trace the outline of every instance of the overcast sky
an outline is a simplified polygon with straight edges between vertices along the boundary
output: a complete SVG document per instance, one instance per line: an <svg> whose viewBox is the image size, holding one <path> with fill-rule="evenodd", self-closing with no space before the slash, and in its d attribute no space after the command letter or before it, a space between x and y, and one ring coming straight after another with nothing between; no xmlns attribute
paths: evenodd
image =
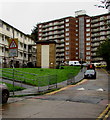
<svg viewBox="0 0 110 120"><path fill-rule="evenodd" d="M107 10L100 8L98 8L93 5L98 4L99 4L99 0L0 0L0 18L4 21L8 23L26 34L30 34L31 32L31 31L36 24L42 22L46 22L52 20L61 18L71 16L75 17L75 11L82 10L86 10L87 15L93 16L102 14L107 13Z"/></svg>

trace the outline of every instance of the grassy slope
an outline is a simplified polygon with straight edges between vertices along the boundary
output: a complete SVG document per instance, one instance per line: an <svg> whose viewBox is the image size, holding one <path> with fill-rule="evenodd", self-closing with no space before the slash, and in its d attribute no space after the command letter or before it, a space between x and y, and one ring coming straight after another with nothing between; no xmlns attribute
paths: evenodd
<svg viewBox="0 0 110 120"><path fill-rule="evenodd" d="M58 82L61 82L68 79L67 76L69 73L73 73L73 75L77 75L80 69L80 67L70 66L65 66L64 69L50 69L42 68L44 69L34 68L18 68L16 69L24 72L34 73L39 75L38 76L54 75L57 75L58 76L57 79ZM29 78L31 78L31 76L29 75L26 76Z"/></svg>
<svg viewBox="0 0 110 120"><path fill-rule="evenodd" d="M64 66L64 69L50 69L42 68L44 69L38 68L15 68L15 70L26 72L31 73L37 74L37 76L35 76L28 74L24 74L24 80L28 83L30 83L34 85L35 85L39 84L37 83L39 75L40 76L41 76L43 77L40 79L41 83L42 81L41 86L45 85L44 86L48 84L48 76L47 78L42 76L52 75L57 75L57 81L58 83L64 81L68 79L68 74L71 73L75 76L76 75L77 75L80 69L80 67L72 66ZM16 75L19 76L19 79L20 79L20 76L23 76L21 75ZM32 79L36 81L34 81L30 80ZM15 73L18 74L18 73L19 72ZM28 80L26 79L27 77L28 79ZM8 69L7 67L6 69Z"/></svg>

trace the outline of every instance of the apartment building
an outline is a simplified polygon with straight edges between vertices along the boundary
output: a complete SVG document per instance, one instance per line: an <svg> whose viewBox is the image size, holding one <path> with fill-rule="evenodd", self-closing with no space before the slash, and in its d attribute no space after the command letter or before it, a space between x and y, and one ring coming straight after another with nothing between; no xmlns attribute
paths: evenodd
<svg viewBox="0 0 110 120"><path fill-rule="evenodd" d="M91 43L91 49L92 47L91 51L92 49L91 54L92 61L102 61L103 59L98 57L96 54L97 47L101 44L99 43L101 43L107 39L108 38L110 38L110 25L109 27L110 23L110 14L109 13L105 14L104 14L96 16L91 17L91 40L92 38Z"/></svg>
<svg viewBox="0 0 110 120"><path fill-rule="evenodd" d="M64 18L51 21L38 24L38 35L39 41L42 40L56 41L56 60L58 64L60 62L61 64L68 63L68 61L73 61L73 60L89 62L101 61L102 59L97 56L96 53L97 48L100 44L102 42L108 37L110 36L110 27L107 25L110 21L110 15L109 13L101 15L95 16L88 16L84 10L80 10L75 12L75 17L66 17Z"/></svg>
<svg viewBox="0 0 110 120"><path fill-rule="evenodd" d="M24 34L24 33L12 26L2 20L0 20L0 63L1 67L11 67L11 65L13 62L13 58L9 57L9 47L8 40L11 38L17 38L18 40L18 56L16 57L14 57L14 64L15 66L13 67L23 67L23 65L25 65L29 62L37 63L36 62L36 46L32 46L36 44L35 43L29 36L29 35Z"/></svg>
<svg viewBox="0 0 110 120"><path fill-rule="evenodd" d="M91 60L91 27L90 22L91 24L91 18L85 14L85 11L78 11L74 14L76 14L76 17L67 17L51 21L38 24L38 36L39 40L45 40L56 41L56 60L57 64L59 63L63 65L64 63L68 64L69 61L86 61L90 62Z"/></svg>
<svg viewBox="0 0 110 120"><path fill-rule="evenodd" d="M77 18L71 17L65 17L67 18L63 18L51 21L38 24L38 38L40 42L40 40L44 40L55 41L56 43L56 62L57 64L61 64L64 65L64 63L68 63L71 60L77 60L75 59L79 60L78 55L79 57L78 46L78 30L75 29L79 26L78 25Z"/></svg>

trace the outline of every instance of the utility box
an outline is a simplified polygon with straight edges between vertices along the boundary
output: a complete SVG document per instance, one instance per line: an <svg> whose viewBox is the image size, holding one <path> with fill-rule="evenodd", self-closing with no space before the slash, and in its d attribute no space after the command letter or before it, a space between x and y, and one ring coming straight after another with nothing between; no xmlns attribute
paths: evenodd
<svg viewBox="0 0 110 120"><path fill-rule="evenodd" d="M56 42L54 41L37 41L37 64L36 62L37 67L42 68L56 68Z"/></svg>

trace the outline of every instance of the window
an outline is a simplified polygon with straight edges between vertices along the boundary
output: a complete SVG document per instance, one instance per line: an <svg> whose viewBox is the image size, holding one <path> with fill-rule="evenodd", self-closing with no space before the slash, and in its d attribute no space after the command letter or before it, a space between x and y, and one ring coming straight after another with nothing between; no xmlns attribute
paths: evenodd
<svg viewBox="0 0 110 120"><path fill-rule="evenodd" d="M86 52L86 55L90 55L90 52Z"/></svg>
<svg viewBox="0 0 110 120"><path fill-rule="evenodd" d="M42 26L43 25L39 25L40 29Z"/></svg>
<svg viewBox="0 0 110 120"><path fill-rule="evenodd" d="M39 29L39 32L43 31L41 30L43 29Z"/></svg>
<svg viewBox="0 0 110 120"><path fill-rule="evenodd" d="M22 34L20 34L21 39L22 38Z"/></svg>
<svg viewBox="0 0 110 120"><path fill-rule="evenodd" d="M67 42L69 39L70 38L66 38Z"/></svg>
<svg viewBox="0 0 110 120"><path fill-rule="evenodd" d="M78 34L75 35L78 36Z"/></svg>
<svg viewBox="0 0 110 120"><path fill-rule="evenodd" d="M90 42L87 42L86 45L90 45Z"/></svg>
<svg viewBox="0 0 110 120"><path fill-rule="evenodd" d="M69 36L69 33L66 33L66 36Z"/></svg>
<svg viewBox="0 0 110 120"><path fill-rule="evenodd" d="M86 47L86 50L90 50L90 47Z"/></svg>
<svg viewBox="0 0 110 120"><path fill-rule="evenodd" d="M78 50L77 46L76 49L77 50Z"/></svg>
<svg viewBox="0 0 110 120"><path fill-rule="evenodd" d="M21 58L23 55L21 51L20 54Z"/></svg>
<svg viewBox="0 0 110 120"><path fill-rule="evenodd" d="M76 52L76 55L78 55L78 52Z"/></svg>
<svg viewBox="0 0 110 120"><path fill-rule="evenodd" d="M24 53L24 57L26 58L26 53Z"/></svg>
<svg viewBox="0 0 110 120"><path fill-rule="evenodd" d="M86 24L86 27L90 27L90 24Z"/></svg>
<svg viewBox="0 0 110 120"><path fill-rule="evenodd" d="M86 32L90 31L90 28L89 28L85 30L88 31Z"/></svg>
<svg viewBox="0 0 110 120"><path fill-rule="evenodd" d="M90 58L90 56L87 56L86 59L89 60Z"/></svg>
<svg viewBox="0 0 110 120"><path fill-rule="evenodd" d="M6 30L9 31L10 31L10 27L6 26Z"/></svg>
<svg viewBox="0 0 110 120"><path fill-rule="evenodd" d="M66 50L69 50L69 47L66 47Z"/></svg>
<svg viewBox="0 0 110 120"><path fill-rule="evenodd" d="M90 22L90 19L86 19L86 22Z"/></svg>
<svg viewBox="0 0 110 120"><path fill-rule="evenodd" d="M78 45L78 43L75 44Z"/></svg>
<svg viewBox="0 0 110 120"><path fill-rule="evenodd" d="M87 33L86 36L90 36L90 33Z"/></svg>
<svg viewBox="0 0 110 120"><path fill-rule="evenodd" d="M90 38L86 38L86 41L90 41Z"/></svg>
<svg viewBox="0 0 110 120"><path fill-rule="evenodd" d="M68 26L69 26L69 22L68 24L65 25Z"/></svg>
<svg viewBox="0 0 110 120"><path fill-rule="evenodd" d="M4 35L2 35L2 41L4 41Z"/></svg>
<svg viewBox="0 0 110 120"><path fill-rule="evenodd" d="M66 19L66 22L69 22L69 19Z"/></svg>
<svg viewBox="0 0 110 120"><path fill-rule="evenodd" d="M66 42L66 45L69 45L69 42Z"/></svg>
<svg viewBox="0 0 110 120"><path fill-rule="evenodd" d="M39 37L39 41L40 40L43 38Z"/></svg>
<svg viewBox="0 0 110 120"><path fill-rule="evenodd" d="M65 54L68 55L69 55L69 54L68 50Z"/></svg>
<svg viewBox="0 0 110 120"><path fill-rule="evenodd" d="M66 31L69 31L69 28L67 28Z"/></svg>
<svg viewBox="0 0 110 120"><path fill-rule="evenodd" d="M41 32L39 35L40 36L42 36Z"/></svg>
<svg viewBox="0 0 110 120"><path fill-rule="evenodd" d="M66 59L69 59L69 56L66 56Z"/></svg>
<svg viewBox="0 0 110 120"><path fill-rule="evenodd" d="M26 44L24 44L24 48L26 49Z"/></svg>
<svg viewBox="0 0 110 120"><path fill-rule="evenodd" d="M75 40L78 41L78 39Z"/></svg>

